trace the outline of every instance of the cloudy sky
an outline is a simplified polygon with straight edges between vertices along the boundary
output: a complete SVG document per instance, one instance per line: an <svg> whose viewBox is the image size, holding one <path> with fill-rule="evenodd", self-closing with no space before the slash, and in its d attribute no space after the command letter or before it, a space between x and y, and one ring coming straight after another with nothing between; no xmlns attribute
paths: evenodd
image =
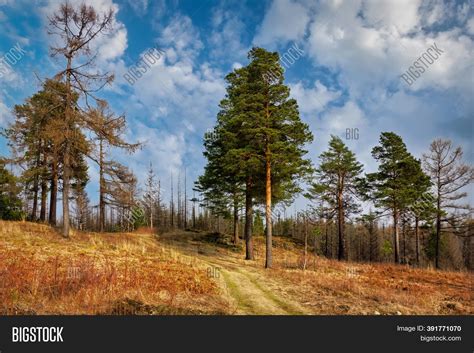
<svg viewBox="0 0 474 353"><path fill-rule="evenodd" d="M357 154L368 172L377 167L370 154L382 131L394 131L402 136L411 152L418 157L427 150L430 142L437 137L448 138L464 148L466 160L474 161L472 138L473 134L474 30L473 1L372 0L368 1L314 0L220 1L136 0L86 0L100 11L112 7L116 10L114 31L98 39L94 47L98 51L97 70L115 72L116 81L99 94L108 100L116 113L125 113L129 122L128 140L145 142L144 148L132 156L115 153L116 159L130 166L143 182L150 161L165 187L169 184L170 172L176 176L187 168L188 186L201 172L205 162L202 156L202 137L205 131L213 126L219 102L225 95L225 75L237 67L247 64L247 53L252 46L260 46L287 55L285 80L298 102L302 119L310 125L315 138L313 144L308 147L310 158L317 163L317 156L326 148L331 133L345 139L346 129L358 129L358 139L348 139L347 143ZM60 0L0 0L0 58L14 48L21 48L18 63L0 69L0 128L12 121L11 108L39 89L39 82L34 73L44 79L61 70L63 63L49 57L48 47L55 40L46 34L47 18L57 7ZM154 45L166 52L134 85L130 85L122 76ZM425 72L410 85L400 78L433 45L439 49L436 60L424 64ZM89 191L94 202L97 191L97 172L91 163ZM7 142L0 137L0 155L8 155Z"/></svg>

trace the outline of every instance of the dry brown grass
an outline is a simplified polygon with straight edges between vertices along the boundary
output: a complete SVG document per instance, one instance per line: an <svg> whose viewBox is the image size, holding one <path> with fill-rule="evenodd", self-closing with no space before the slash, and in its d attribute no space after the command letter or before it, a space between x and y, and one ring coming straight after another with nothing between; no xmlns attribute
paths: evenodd
<svg viewBox="0 0 474 353"><path fill-rule="evenodd" d="M302 271L303 259L302 246L287 238L274 237L274 269L264 270L264 238L255 237L256 261L244 261L242 247L234 248L222 242L210 242L208 234L177 231L157 237L146 231L130 234L101 234L77 232L69 239L64 239L53 229L48 226L25 222L0 222L0 314L233 314L236 309L230 307L229 302L237 303L238 312L268 314L274 313L335 314L392 314L396 315L445 314L474 314L472 290L474 277L472 273L439 271L386 264L364 264L331 260L308 254L306 271ZM235 287L233 299L218 288L227 275ZM221 267L221 283L206 274L210 265ZM247 293L258 293L249 298ZM237 292L244 296L240 299Z"/></svg>
<svg viewBox="0 0 474 353"><path fill-rule="evenodd" d="M302 247L285 238L277 238L274 244L275 269L269 270L265 277L275 279L265 283L275 292L297 301L315 314L368 314L417 315L474 314L474 274L467 272L436 271L431 269L419 269L389 264L367 264L332 260L308 254L306 271L302 270L304 260ZM259 266L263 265L264 244L262 239L256 238L256 244Z"/></svg>
<svg viewBox="0 0 474 353"><path fill-rule="evenodd" d="M186 256L158 242L152 234L100 234L77 232L69 239L64 239L53 229L45 225L23 222L0 222L0 314L192 314L223 313L227 310L226 305L220 298L217 285L206 275L206 267L195 258Z"/></svg>

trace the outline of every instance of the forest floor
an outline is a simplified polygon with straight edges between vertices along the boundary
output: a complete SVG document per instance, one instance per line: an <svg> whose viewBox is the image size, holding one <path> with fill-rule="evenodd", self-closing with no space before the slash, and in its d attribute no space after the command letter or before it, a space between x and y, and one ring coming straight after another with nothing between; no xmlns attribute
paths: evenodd
<svg viewBox="0 0 474 353"><path fill-rule="evenodd" d="M107 233L75 232L70 239L63 239L56 230L45 225L26 222L0 222L0 315L45 314L103 314L174 315L178 314L257 315L387 315L474 314L473 293L474 274L466 272L437 271L430 269L416 269L404 266L342 262L308 254L305 271L302 245L288 237L274 237L274 265L272 269L264 269L264 237L255 237L255 261L244 260L244 247L231 244L229 236L209 232L177 231L156 235L140 230L134 233Z"/></svg>

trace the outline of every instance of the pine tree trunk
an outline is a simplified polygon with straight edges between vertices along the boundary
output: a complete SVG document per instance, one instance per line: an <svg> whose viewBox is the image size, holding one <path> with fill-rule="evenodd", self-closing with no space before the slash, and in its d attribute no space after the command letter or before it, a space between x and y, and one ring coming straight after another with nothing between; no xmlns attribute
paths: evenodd
<svg viewBox="0 0 474 353"><path fill-rule="evenodd" d="M70 225L69 214L69 188L70 178L69 171L70 173L69 164L69 150L67 147L64 158L63 175L63 191L62 195L63 217L63 237L69 238L69 229Z"/></svg>
<svg viewBox="0 0 474 353"><path fill-rule="evenodd" d="M63 195L62 199L63 211L63 236L67 238L69 237L70 222L69 211L69 199L70 177L70 145L71 133L70 129L71 119L71 106L72 102L71 95L71 78L72 60L69 56L67 60L66 79L66 96L65 119L65 142L63 164Z"/></svg>
<svg viewBox="0 0 474 353"><path fill-rule="evenodd" d="M332 220L331 223L329 225L329 249L330 251L329 258L333 258L333 234L331 226Z"/></svg>
<svg viewBox="0 0 474 353"><path fill-rule="evenodd" d="M328 258L328 247L329 243L328 234L328 222L326 219L325 224L325 257Z"/></svg>
<svg viewBox="0 0 474 353"><path fill-rule="evenodd" d="M265 268L272 268L272 208L272 192L271 177L271 173L270 150L267 144L266 151L266 204L266 230L265 228L266 236L266 257Z"/></svg>
<svg viewBox="0 0 474 353"><path fill-rule="evenodd" d="M406 222L407 221L403 220L402 224L402 228L403 246L403 254L402 263L406 264L407 263L406 250Z"/></svg>
<svg viewBox="0 0 474 353"><path fill-rule="evenodd" d="M44 171L44 169L41 178L41 203L40 216L40 220L41 222L45 222L46 218L47 198L47 194L48 192L47 187L47 183ZM47 157L46 153L43 153L43 155L42 168L46 169L47 165Z"/></svg>
<svg viewBox="0 0 474 353"><path fill-rule="evenodd" d="M55 226L57 221L56 218L57 202L58 180L58 164L56 158L58 157L54 156L54 160L53 160L51 168L52 168L51 176L50 195L50 201L49 222L50 224Z"/></svg>
<svg viewBox="0 0 474 353"><path fill-rule="evenodd" d="M314 249L313 247L314 255L313 259L314 267L315 268L316 268L316 264L317 250L317 234L318 233L314 232ZM320 230L321 228L321 224L319 221L319 225L318 226Z"/></svg>
<svg viewBox="0 0 474 353"><path fill-rule="evenodd" d="M40 216L40 220L41 222L45 222L46 218L47 198L47 192L48 194L46 179L44 178L42 178L41 185L41 203Z"/></svg>
<svg viewBox="0 0 474 353"><path fill-rule="evenodd" d="M339 241L338 250L338 260L345 260L346 258L346 248L344 232L344 214L343 205L342 194L342 190L338 191L338 237Z"/></svg>
<svg viewBox="0 0 474 353"><path fill-rule="evenodd" d="M394 260L396 264L400 263L400 256L399 237L398 221L399 213L398 215L398 210L395 210L393 214L393 223L394 245Z"/></svg>
<svg viewBox="0 0 474 353"><path fill-rule="evenodd" d="M308 238L308 226L306 216L304 216L304 257L303 270L306 270L307 260L307 256Z"/></svg>
<svg viewBox="0 0 474 353"><path fill-rule="evenodd" d="M245 230L246 254L246 260L254 260L253 248L252 231L253 215L252 188L252 178L248 177L246 184L246 188L245 195L246 199L245 208Z"/></svg>
<svg viewBox="0 0 474 353"><path fill-rule="evenodd" d="M38 202L39 184L39 176L37 170L35 172L35 173L33 185L33 204L31 218L32 221L36 221L37 217ZM39 154L38 154L36 162L36 169L39 167Z"/></svg>
<svg viewBox="0 0 474 353"><path fill-rule="evenodd" d="M418 267L420 263L420 249L419 230L419 218L417 217L415 217L415 236L416 254L416 263Z"/></svg>
<svg viewBox="0 0 474 353"><path fill-rule="evenodd" d="M238 206L239 208L238 199L238 198L236 194L234 194L233 216L233 241L236 246L239 242L239 233L238 229L239 219L239 211Z"/></svg>

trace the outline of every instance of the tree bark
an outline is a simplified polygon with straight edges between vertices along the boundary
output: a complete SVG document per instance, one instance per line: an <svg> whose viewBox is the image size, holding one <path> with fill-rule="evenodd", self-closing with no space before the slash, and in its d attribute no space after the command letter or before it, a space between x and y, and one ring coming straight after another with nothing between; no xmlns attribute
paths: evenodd
<svg viewBox="0 0 474 353"><path fill-rule="evenodd" d="M62 199L63 213L63 236L67 238L69 237L70 224L69 209L69 199L70 177L70 142L71 136L70 132L71 116L71 105L72 101L71 96L71 79L72 59L70 55L67 58L66 81L66 96L65 119L65 142L63 164L63 195Z"/></svg>
<svg viewBox="0 0 474 353"><path fill-rule="evenodd" d="M58 157L54 156L54 159L51 166L52 170L51 174L50 197L50 201L49 222L50 224L55 226L57 221L56 218L57 202L58 180L58 163L56 159Z"/></svg>
<svg viewBox="0 0 474 353"><path fill-rule="evenodd" d="M252 233L253 213L252 190L252 177L247 178L245 195L246 199L245 204L245 232L244 237L245 235L246 249L246 260L254 260L253 247Z"/></svg>
<svg viewBox="0 0 474 353"><path fill-rule="evenodd" d="M407 263L406 248L406 222L404 219L402 222L402 228L403 246L403 254L402 263L406 264Z"/></svg>
<svg viewBox="0 0 474 353"><path fill-rule="evenodd" d="M306 268L307 262L307 256L308 238L308 228L307 219L305 215L304 218L304 257L303 270L307 269Z"/></svg>
<svg viewBox="0 0 474 353"><path fill-rule="evenodd" d="M328 258L328 247L329 243L328 234L328 220L326 220L325 223L325 257Z"/></svg>
<svg viewBox="0 0 474 353"><path fill-rule="evenodd" d="M67 151L64 156L63 177L63 191L62 195L63 217L63 237L68 238L69 236L70 221L69 216L69 186L70 178L69 171L70 173L69 164L69 156Z"/></svg>
<svg viewBox="0 0 474 353"><path fill-rule="evenodd" d="M415 217L415 237L416 255L416 263L418 267L420 263L420 250L419 231L419 218L417 217Z"/></svg>
<svg viewBox="0 0 474 353"><path fill-rule="evenodd" d="M45 222L46 218L47 198L47 194L48 192L47 187L47 183L45 178L43 178L41 182L41 203L40 216L40 220L41 222Z"/></svg>
<svg viewBox="0 0 474 353"><path fill-rule="evenodd" d="M195 201L193 201L192 217L193 227L194 230L196 228L196 224L195 209Z"/></svg>
<svg viewBox="0 0 474 353"><path fill-rule="evenodd" d="M333 242L333 231L330 226L329 231L329 249L330 251L329 258L333 258L333 249L334 251Z"/></svg>
<svg viewBox="0 0 474 353"><path fill-rule="evenodd" d="M40 220L41 222L45 222L46 218L47 198L48 189L47 191L47 183L44 171L44 169L42 174L41 181L41 203L40 216ZM42 167L46 169L47 167L47 156L44 152L43 157Z"/></svg>
<svg viewBox="0 0 474 353"><path fill-rule="evenodd" d="M399 215L398 210L395 210L393 214L393 219L394 225L393 223L394 247L394 260L396 264L400 263L400 255L399 238L398 219Z"/></svg>
<svg viewBox="0 0 474 353"><path fill-rule="evenodd" d="M40 154L38 153L36 157L36 163L35 167L36 169L33 184L33 204L31 218L32 221L36 221L37 219L38 200L39 184L39 177L38 170L40 163Z"/></svg>
<svg viewBox="0 0 474 353"><path fill-rule="evenodd" d="M238 199L235 193L234 195L233 215L233 241L235 245L237 245L239 241L239 233L238 229L239 217L239 211L238 206L239 208Z"/></svg>
<svg viewBox="0 0 474 353"><path fill-rule="evenodd" d="M342 195L342 190L338 190L338 237L339 241L338 250L338 260L345 260L346 258L346 248L344 232L344 213Z"/></svg>
<svg viewBox="0 0 474 353"><path fill-rule="evenodd" d="M271 174L271 169L270 150L267 144L266 151L266 188L266 230L265 228L266 236L266 257L265 268L272 268L272 208L272 197Z"/></svg>

